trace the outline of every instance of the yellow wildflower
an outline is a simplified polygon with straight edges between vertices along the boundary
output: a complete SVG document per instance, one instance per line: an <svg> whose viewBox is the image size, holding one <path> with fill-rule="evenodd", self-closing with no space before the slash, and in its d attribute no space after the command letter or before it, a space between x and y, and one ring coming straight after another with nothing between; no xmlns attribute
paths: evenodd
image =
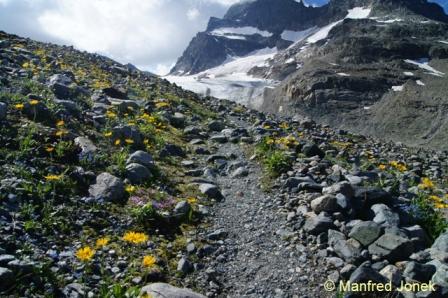
<svg viewBox="0 0 448 298"><path fill-rule="evenodd" d="M29 103L32 105L36 105L40 102L37 100L31 100Z"/></svg>
<svg viewBox="0 0 448 298"><path fill-rule="evenodd" d="M380 164L378 167L379 169L383 171L386 170L387 166L383 164Z"/></svg>
<svg viewBox="0 0 448 298"><path fill-rule="evenodd" d="M135 186L131 185L127 185L125 188L126 192L131 193L135 192L136 188Z"/></svg>
<svg viewBox="0 0 448 298"><path fill-rule="evenodd" d="M146 145L150 144L149 143L149 140L148 139L144 139L143 143Z"/></svg>
<svg viewBox="0 0 448 298"><path fill-rule="evenodd" d="M417 186L421 189L432 189L436 186L434 184L429 178L425 177L423 177L421 183Z"/></svg>
<svg viewBox="0 0 448 298"><path fill-rule="evenodd" d="M109 243L110 239L111 238L105 237L103 237L96 240L96 246L97 248L101 248L105 246Z"/></svg>
<svg viewBox="0 0 448 298"><path fill-rule="evenodd" d="M106 113L106 117L111 118L109 119L113 119L117 117L117 114L115 112L111 111L107 111Z"/></svg>
<svg viewBox="0 0 448 298"><path fill-rule="evenodd" d="M63 177L63 175L55 175L51 174L44 177L47 181L58 181L62 179Z"/></svg>
<svg viewBox="0 0 448 298"><path fill-rule="evenodd" d="M391 161L389 164L396 169L401 172L403 172L407 170L407 168L405 164L401 162L395 161Z"/></svg>
<svg viewBox="0 0 448 298"><path fill-rule="evenodd" d="M112 132L105 132L104 135L106 137L111 137L112 136Z"/></svg>
<svg viewBox="0 0 448 298"><path fill-rule="evenodd" d="M168 104L170 103L164 102L158 102L155 104L156 108L160 109L163 108L171 106Z"/></svg>
<svg viewBox="0 0 448 298"><path fill-rule="evenodd" d="M197 198L191 197L189 197L188 199L187 197L187 201L189 204L193 204L197 203Z"/></svg>
<svg viewBox="0 0 448 298"><path fill-rule="evenodd" d="M133 126L137 125L136 124L136 122L134 121L130 121L129 120L128 125Z"/></svg>
<svg viewBox="0 0 448 298"><path fill-rule="evenodd" d="M138 244L146 242L149 239L147 235L143 233L138 232L134 232L130 231L131 232L126 232L123 237L123 240L134 244Z"/></svg>
<svg viewBox="0 0 448 298"><path fill-rule="evenodd" d="M92 259L95 253L95 251L91 248L87 246L86 247L80 248L76 253L76 257L80 260L84 262L89 261Z"/></svg>
<svg viewBox="0 0 448 298"><path fill-rule="evenodd" d="M114 145L119 146L121 144L121 140L120 139L116 139L118 140L115 140Z"/></svg>
<svg viewBox="0 0 448 298"><path fill-rule="evenodd" d="M284 122L280 124L279 127L283 129L288 129L289 127L288 123Z"/></svg>
<svg viewBox="0 0 448 298"><path fill-rule="evenodd" d="M443 209L448 208L448 204L439 203L435 203L435 205L434 205L436 209Z"/></svg>
<svg viewBox="0 0 448 298"><path fill-rule="evenodd" d="M134 141L131 139L125 139L125 142L130 145L130 144L134 144Z"/></svg>
<svg viewBox="0 0 448 298"><path fill-rule="evenodd" d="M59 137L60 137L64 135L65 134L67 134L67 131L63 130L59 130L54 134Z"/></svg>
<svg viewBox="0 0 448 298"><path fill-rule="evenodd" d="M275 143L275 140L272 138L267 138L266 140L266 144L270 145Z"/></svg>
<svg viewBox="0 0 448 298"><path fill-rule="evenodd" d="M143 258L142 265L145 267L149 267L147 268L154 266L154 265L156 262L157 261L155 257L150 255L146 255L148 256L144 256Z"/></svg>
<svg viewBox="0 0 448 298"><path fill-rule="evenodd" d="M266 124L262 126L264 127L262 128L267 129L271 129L271 126Z"/></svg>
<svg viewBox="0 0 448 298"><path fill-rule="evenodd" d="M430 197L429 195L429 199L435 202L436 203L443 203L443 202L442 198L439 197L435 195L431 195Z"/></svg>
<svg viewBox="0 0 448 298"><path fill-rule="evenodd" d="M21 110L24 108L24 104L20 103L18 104L16 104L15 107L16 109Z"/></svg>
<svg viewBox="0 0 448 298"><path fill-rule="evenodd" d="M50 153L54 151L55 148L53 147L49 146L45 149L46 151L46 152Z"/></svg>
<svg viewBox="0 0 448 298"><path fill-rule="evenodd" d="M60 127L65 125L65 124L64 120L59 120L56 124L56 126Z"/></svg>

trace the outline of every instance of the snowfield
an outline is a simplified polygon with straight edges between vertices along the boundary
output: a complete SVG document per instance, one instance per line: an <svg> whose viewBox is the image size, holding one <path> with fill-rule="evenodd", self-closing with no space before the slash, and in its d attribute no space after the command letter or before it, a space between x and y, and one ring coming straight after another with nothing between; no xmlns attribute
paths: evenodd
<svg viewBox="0 0 448 298"><path fill-rule="evenodd" d="M409 59L403 60L407 63L413 64L417 66L422 69L426 70L427 71L426 74L428 74L440 77L446 76L444 75L446 74L435 69L429 65L429 58L421 58L417 60L411 60Z"/></svg>
<svg viewBox="0 0 448 298"><path fill-rule="evenodd" d="M235 36L240 36L240 38L242 34L244 40L244 36L258 34L264 37L271 37L273 34L267 31L258 30L260 29L253 27L248 26L244 27L225 27L217 29L214 30L210 32L210 34L215 36L219 36L236 39Z"/></svg>
<svg viewBox="0 0 448 298"><path fill-rule="evenodd" d="M245 57L229 58L228 62L222 65L191 76L165 76L167 80L180 86L188 90L204 95L208 95L223 99L227 99L256 108L261 105L264 89L275 86L277 82L260 78L256 78L248 74L249 70L256 66L266 66L267 60L273 58L277 51L276 47L272 49L266 48L252 53Z"/></svg>

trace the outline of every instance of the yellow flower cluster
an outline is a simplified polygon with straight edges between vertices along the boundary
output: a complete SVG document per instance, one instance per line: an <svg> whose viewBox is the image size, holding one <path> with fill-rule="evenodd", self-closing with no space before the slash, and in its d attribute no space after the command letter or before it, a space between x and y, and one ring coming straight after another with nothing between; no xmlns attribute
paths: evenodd
<svg viewBox="0 0 448 298"><path fill-rule="evenodd" d="M266 144L271 145L275 144L287 146L285 147L291 147L295 146L299 144L298 140L293 136L292 135L288 135L288 136L275 139L276 138L269 137L265 139Z"/></svg>
<svg viewBox="0 0 448 298"><path fill-rule="evenodd" d="M165 108L167 108L171 105L167 102L163 101L159 101L155 103L156 108L160 109Z"/></svg>
<svg viewBox="0 0 448 298"><path fill-rule="evenodd" d="M106 237L102 237L102 238L97 239L96 243L96 247L99 248L101 248L105 246L109 243L110 239L111 238Z"/></svg>
<svg viewBox="0 0 448 298"><path fill-rule="evenodd" d="M435 208L438 209L444 209L448 208L448 203L446 203L443 199L438 196L434 195L432 195L428 197L432 202ZM444 196L448 199L448 195Z"/></svg>
<svg viewBox="0 0 448 298"><path fill-rule="evenodd" d="M155 257L151 255L148 255L143 257L142 265L145 267L149 268L154 266L157 261L156 257Z"/></svg>
<svg viewBox="0 0 448 298"><path fill-rule="evenodd" d="M106 117L110 119L113 119L117 118L117 114L114 112L110 110L109 109L106 113Z"/></svg>
<svg viewBox="0 0 448 298"><path fill-rule="evenodd" d="M76 257L80 260L84 262L90 261L93 257L95 253L95 250L87 246L86 247L80 248L80 249L76 251Z"/></svg>
<svg viewBox="0 0 448 298"><path fill-rule="evenodd" d="M125 188L126 192L128 192L130 194L134 193L136 189L136 187L132 185L127 185Z"/></svg>
<svg viewBox="0 0 448 298"><path fill-rule="evenodd" d="M58 181L62 179L63 177L63 175L53 175L51 174L44 177L47 181Z"/></svg>
<svg viewBox="0 0 448 298"><path fill-rule="evenodd" d="M392 167L401 172L405 172L407 169L407 167L405 163L396 161L391 161L390 160L389 165Z"/></svg>
<svg viewBox="0 0 448 298"><path fill-rule="evenodd" d="M149 239L147 235L143 233L130 231L131 232L126 232L123 237L123 240L134 244L140 244L145 242Z"/></svg>
<svg viewBox="0 0 448 298"><path fill-rule="evenodd" d="M421 190L422 189L426 190L433 189L435 186L434 182L429 179L430 178L424 177L421 182L418 186Z"/></svg>

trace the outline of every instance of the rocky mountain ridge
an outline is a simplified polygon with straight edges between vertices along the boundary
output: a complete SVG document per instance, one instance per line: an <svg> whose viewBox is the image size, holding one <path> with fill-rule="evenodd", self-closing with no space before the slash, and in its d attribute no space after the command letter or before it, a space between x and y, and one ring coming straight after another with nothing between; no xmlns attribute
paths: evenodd
<svg viewBox="0 0 448 298"><path fill-rule="evenodd" d="M220 58L212 57L214 52L193 40L190 46L195 47L193 52L189 46L172 73L182 68L190 73L192 64L183 58L192 53L191 57L204 57L211 60L191 72L203 71L196 75L167 77L169 80L193 91L223 98L227 92L228 98L261 110L273 113L285 113L290 116L309 117L321 123L389 140L399 141L414 146L429 146L444 150L448 135L445 120L438 116L432 121L434 115L446 114L447 93L443 86L446 81L448 50L448 17L437 4L417 0L407 1L396 0L332 1L323 7L311 8L294 1L281 1L278 10L270 9L281 14L283 5L297 16L288 17L276 27L262 22L257 23L256 15L266 12L263 8L271 5L275 6L275 1L261 0L233 6L222 20L211 19L210 30L199 34L208 35L221 26L232 26L239 27L239 23L269 32L272 36L263 40L275 39L276 43L260 43L239 53L220 53ZM216 46L222 50L232 48L221 44L229 41L229 36L224 35L214 39ZM270 47L269 55L259 54L262 47ZM231 40L240 46L248 40ZM239 37L250 38L254 35L234 35Z"/></svg>

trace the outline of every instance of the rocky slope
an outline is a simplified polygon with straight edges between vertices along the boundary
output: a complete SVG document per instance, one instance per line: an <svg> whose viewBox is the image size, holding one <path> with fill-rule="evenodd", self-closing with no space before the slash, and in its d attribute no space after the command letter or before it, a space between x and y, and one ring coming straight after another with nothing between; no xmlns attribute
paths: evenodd
<svg viewBox="0 0 448 298"><path fill-rule="evenodd" d="M202 99L159 78L100 56L77 51L72 48L41 43L0 32L0 296L15 297L328 297L335 295L353 297L353 293L325 289L324 285L349 280L353 282L433 282L434 292L419 292L418 296L442 297L448 294L447 152L417 150L320 126L311 121L298 121L254 111L232 102L210 98Z"/></svg>
<svg viewBox="0 0 448 298"><path fill-rule="evenodd" d="M446 81L448 50L448 17L437 4L416 0L409 1L395 0L351 0L332 1L320 8L307 7L295 1L280 1L279 9L267 8L270 1L258 1L233 6L222 20L211 19L211 29L199 34L212 37L215 27L232 26L234 31L244 25L267 31L277 40L276 44L259 44L243 53L226 53L220 58L212 57L213 52L194 40L190 45L195 47L194 53L215 61L198 69L200 73L196 75L169 77L170 81L197 92L223 97L222 87L230 95L230 99L264 111L312 118L318 122L360 133L403 142L409 145L435 147L443 150L447 137L447 127L444 120L427 121L437 115L445 115L447 94L443 86ZM278 22L278 26L255 21L254 15L261 15L272 10L273 20L280 14L286 14L285 22ZM172 72L179 74L178 69L183 68L191 70L193 63L183 58L192 52L189 46ZM271 55L263 56L252 50L269 46ZM221 45L220 49L229 48L222 42L230 38L224 35L214 41ZM291 15L282 10L283 5L292 6L287 10L296 16L289 21ZM239 65L244 67L231 67L231 64Z"/></svg>

